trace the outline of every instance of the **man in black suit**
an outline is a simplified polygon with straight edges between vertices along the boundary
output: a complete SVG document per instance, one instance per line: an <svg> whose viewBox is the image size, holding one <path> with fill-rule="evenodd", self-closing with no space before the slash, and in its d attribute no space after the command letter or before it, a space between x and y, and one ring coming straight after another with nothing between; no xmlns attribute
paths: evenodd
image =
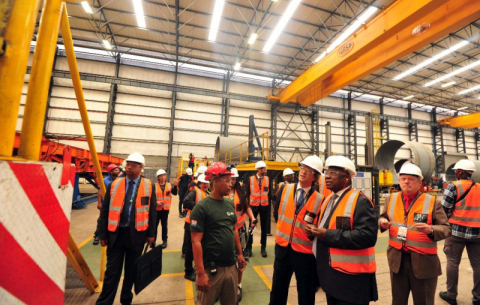
<svg viewBox="0 0 480 305"><path fill-rule="evenodd" d="M131 304L133 297L132 289L134 281L135 265L136 259L141 256L145 243L153 244L156 233L156 198L155 185L148 179L141 177L141 171L145 164L145 159L140 153L134 152L126 160L126 177L116 179L107 189L100 217L100 240L102 247L107 246L107 264L102 292L97 300L96 305L113 304L122 272L123 263L125 259L124 277L120 300L121 304Z"/></svg>
<svg viewBox="0 0 480 305"><path fill-rule="evenodd" d="M362 193L352 189L352 179L356 174L355 166L352 161L342 156L332 156L327 159L325 166L327 170L325 174L326 187L332 191L332 195L326 198L323 204L319 225L310 225L306 228L307 234L315 238L313 246L313 251L316 257L317 273L320 285L325 292L328 305L340 305L367 304L378 299L378 294L375 273L376 269L374 248L377 238L378 225L372 202Z"/></svg>

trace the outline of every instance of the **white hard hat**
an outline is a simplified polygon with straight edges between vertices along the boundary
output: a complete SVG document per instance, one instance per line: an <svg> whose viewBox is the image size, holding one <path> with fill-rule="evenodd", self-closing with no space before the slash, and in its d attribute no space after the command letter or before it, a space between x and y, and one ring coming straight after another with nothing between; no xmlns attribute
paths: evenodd
<svg viewBox="0 0 480 305"><path fill-rule="evenodd" d="M264 161L258 161L255 165L255 169L267 167L267 166Z"/></svg>
<svg viewBox="0 0 480 305"><path fill-rule="evenodd" d="M402 166L399 172L399 176L403 174L410 175L412 175L420 177L420 179L423 179L423 176L420 168L417 166L411 163L407 163Z"/></svg>
<svg viewBox="0 0 480 305"><path fill-rule="evenodd" d="M326 161L325 166L328 170L329 167L339 167L344 169L348 171L349 172L351 177L356 176L356 170L355 165L352 160L349 159L343 156L339 156L335 155L336 156L330 156Z"/></svg>
<svg viewBox="0 0 480 305"><path fill-rule="evenodd" d="M192 169L191 168L187 168L186 170L186 174L190 176L192 175Z"/></svg>
<svg viewBox="0 0 480 305"><path fill-rule="evenodd" d="M475 164L471 161L467 159L463 159L463 160L458 161L453 168L453 170L461 169L462 170L472 172L476 171L476 167Z"/></svg>
<svg viewBox="0 0 480 305"><path fill-rule="evenodd" d="M284 177L288 175L295 174L295 173L292 169L288 168L286 168L283 172L283 177Z"/></svg>
<svg viewBox="0 0 480 305"><path fill-rule="evenodd" d="M132 152L134 153L130 154L126 160L128 163L129 161L139 163L145 165L145 159L143 155L137 152Z"/></svg>
<svg viewBox="0 0 480 305"><path fill-rule="evenodd" d="M237 168L231 168L230 172L234 175L230 176L233 178L238 178L239 176Z"/></svg>
<svg viewBox="0 0 480 305"><path fill-rule="evenodd" d="M204 174L206 172L207 168L206 166L200 166L199 168L198 166L197 173L202 174Z"/></svg>
<svg viewBox="0 0 480 305"><path fill-rule="evenodd" d="M198 182L201 183L208 183L206 184L210 183L205 179L205 174L200 174L198 178Z"/></svg>
<svg viewBox="0 0 480 305"><path fill-rule="evenodd" d="M157 177L161 175L167 174L166 173L166 171L162 169L159 169L156 174Z"/></svg>
<svg viewBox="0 0 480 305"><path fill-rule="evenodd" d="M317 156L313 155L311 156L307 156L304 160L300 162L301 165L305 165L315 170L319 173L321 173L323 170L323 161ZM285 172L284 175L285 177Z"/></svg>

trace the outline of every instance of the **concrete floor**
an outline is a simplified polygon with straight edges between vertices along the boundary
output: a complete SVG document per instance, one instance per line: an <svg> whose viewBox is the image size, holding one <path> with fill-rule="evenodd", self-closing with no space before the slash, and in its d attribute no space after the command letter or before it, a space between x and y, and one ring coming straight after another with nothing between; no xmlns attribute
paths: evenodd
<svg viewBox="0 0 480 305"><path fill-rule="evenodd" d="M181 248L183 240L183 229L184 219L178 217L178 198L175 195L169 220L169 234L168 247L163 254L163 275L133 299L133 304L194 304L195 291L195 285L184 279L183 261L181 257ZM261 257L259 244L254 245L254 254L244 274L243 285L243 299L241 304L248 305L261 305L268 304L273 271L274 251L274 237L268 237L268 245L267 250L269 255L266 259ZM72 211L70 231L95 276L99 278L100 252L100 246L92 246L92 238L98 214L95 203L90 203L85 209ZM385 253L388 243L388 234L380 234L376 247L377 269L377 278L379 297L377 304L391 304L391 293L389 271ZM473 274L465 251L460 269L459 295L457 301L459 305L471 304L471 290L473 286ZM86 288L65 289L65 304L95 304L98 294L90 295ZM297 304L296 279L292 278L289 294L288 304L293 305ZM439 276L436 304L448 304L438 297L438 292L445 289L445 275ZM442 265L442 269L445 274L446 257L443 252L443 242L439 246L439 255ZM316 296L316 304L326 304L324 292L320 289ZM260 230L256 230L254 242L258 244ZM119 287L115 304L119 304L119 296L121 287ZM272 232L276 225L272 222ZM414 304L411 300L409 304Z"/></svg>

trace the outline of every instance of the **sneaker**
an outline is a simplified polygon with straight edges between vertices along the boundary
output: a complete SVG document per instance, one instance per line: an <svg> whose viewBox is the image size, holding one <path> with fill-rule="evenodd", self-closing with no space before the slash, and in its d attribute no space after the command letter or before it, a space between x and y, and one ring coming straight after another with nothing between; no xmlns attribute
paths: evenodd
<svg viewBox="0 0 480 305"><path fill-rule="evenodd" d="M457 304L456 300L449 297L446 291L443 291L439 293L440 298L447 302L448 304L453 305L457 305Z"/></svg>
<svg viewBox="0 0 480 305"><path fill-rule="evenodd" d="M262 248L261 251L262 258L263 256L264 258L267 257L267 252L265 248Z"/></svg>
<svg viewBox="0 0 480 305"><path fill-rule="evenodd" d="M237 297L237 303L241 302L242 298L243 294L242 296L242 288L240 287L236 287L238 288Z"/></svg>
<svg viewBox="0 0 480 305"><path fill-rule="evenodd" d="M98 245L99 243L99 237L97 236L95 236L93 241L93 245Z"/></svg>
<svg viewBox="0 0 480 305"><path fill-rule="evenodd" d="M165 240L161 245L162 249L168 248L167 247L167 241Z"/></svg>
<svg viewBox="0 0 480 305"><path fill-rule="evenodd" d="M189 274L187 273L186 272L184 278L193 282L197 281L196 280L196 272L194 271Z"/></svg>

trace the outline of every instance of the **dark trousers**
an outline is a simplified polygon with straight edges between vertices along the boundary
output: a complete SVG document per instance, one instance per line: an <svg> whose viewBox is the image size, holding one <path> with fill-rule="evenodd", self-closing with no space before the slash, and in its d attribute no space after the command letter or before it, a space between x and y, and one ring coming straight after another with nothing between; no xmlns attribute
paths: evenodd
<svg viewBox="0 0 480 305"><path fill-rule="evenodd" d="M267 229L268 211L268 206L260 206L256 207L252 207L252 211L255 219L256 218L257 218L260 213L261 238L261 241L260 241L262 248L266 248L267 233L268 227ZM248 245L247 243L246 249L250 251L252 250L253 240L253 236L251 236L248 241Z"/></svg>
<svg viewBox="0 0 480 305"><path fill-rule="evenodd" d="M124 266L124 277L121 294L120 301L123 304L131 304L133 297L132 288L134 283L135 269L135 262L137 258L141 256L144 244L132 245L130 234L130 228L120 228L114 246L107 248L107 264L105 274L105 278L102 291L96 303L98 305L109 305L113 304L117 291L123 268Z"/></svg>
<svg viewBox="0 0 480 305"><path fill-rule="evenodd" d="M340 300L337 299L327 294L326 293L327 304L330 305L359 305L356 303L352 303ZM360 304L363 305L368 305L368 303L364 304Z"/></svg>
<svg viewBox="0 0 480 305"><path fill-rule="evenodd" d="M468 239L452 236L445 240L444 251L447 258L446 272L447 280L447 294L451 299L456 299L458 294L458 289L459 267L464 250L467 249L468 256L473 272L473 278L474 286L472 290L473 297L473 301L480 302L480 238L472 239Z"/></svg>
<svg viewBox="0 0 480 305"><path fill-rule="evenodd" d="M390 271L392 291L392 305L407 305L410 292L411 290L413 299L415 305L433 305L435 300L435 294L438 278L437 276L427 279L417 279L414 275L411 262L411 256L407 253L402 253L402 259L400 268L397 274Z"/></svg>
<svg viewBox="0 0 480 305"><path fill-rule="evenodd" d="M273 277L272 284L272 288L270 296L270 305L282 305L287 303L288 293L291 278L294 272L297 281L298 303L300 305L313 305L315 302L315 291L317 282L315 279L317 275L316 273L315 260L313 254L301 253L293 250L290 246L286 248L278 249L281 246L276 245Z"/></svg>
<svg viewBox="0 0 480 305"><path fill-rule="evenodd" d="M183 201L185 197L187 192L185 191L180 191L179 194L179 215L182 214L183 214Z"/></svg>
<svg viewBox="0 0 480 305"><path fill-rule="evenodd" d="M161 223L162 231L162 239L164 242L167 241L168 237L168 220L169 210L157 210L157 221L156 226L157 224L157 229L156 233L158 236L158 227L159 223ZM156 241L157 237L157 235L155 239Z"/></svg>
<svg viewBox="0 0 480 305"><path fill-rule="evenodd" d="M100 215L97 219L97 224L96 229L94 233L94 237L98 237L100 234Z"/></svg>
<svg viewBox="0 0 480 305"><path fill-rule="evenodd" d="M184 241L185 247L185 273L190 275L193 271L193 251L191 239L191 232L189 229L185 229Z"/></svg>

